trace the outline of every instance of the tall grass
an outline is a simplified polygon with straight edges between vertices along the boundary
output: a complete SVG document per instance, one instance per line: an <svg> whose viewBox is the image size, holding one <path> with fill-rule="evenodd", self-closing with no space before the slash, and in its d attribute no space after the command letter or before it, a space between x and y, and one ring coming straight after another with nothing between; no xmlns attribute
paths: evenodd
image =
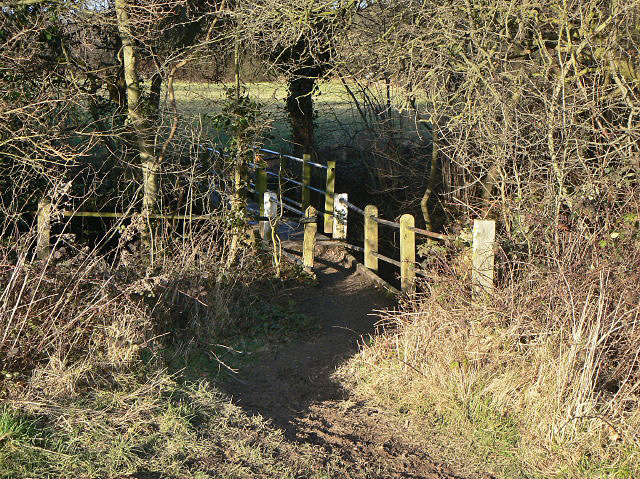
<svg viewBox="0 0 640 479"><path fill-rule="evenodd" d="M383 323L386 333L374 339L342 373L360 393L404 413L409 411L431 420L454 443L473 450L477 461L501 477L630 477L640 476L640 416L638 412L640 385L640 309L636 273L640 264L640 248L632 242L622 250L606 253L589 268L582 268L577 257L566 257L553 268L530 266L512 282L503 286L489 303L473 303L467 288L455 279L446 284L424 284L425 292L405 301L399 311L385 313Z"/></svg>
<svg viewBox="0 0 640 479"><path fill-rule="evenodd" d="M0 247L0 398L5 403L0 410L0 477L121 477L128 474L170 474L174 477L247 477L250 471L259 471L266 477L295 477L314 468L302 459L281 459L284 439L258 419L250 419L235 408L202 375L209 370L200 371L196 383L168 369L171 355L191 349L209 351L228 331L239 327L247 319L246 296L264 278L271 274L269 257L263 262L260 252L243 243L233 265L227 262L230 240L221 233L228 221L223 217L219 223L212 221L167 233L158 225L153 264L139 245L129 243L135 220L129 226L119 225L106 232L122 238L112 250L76 244L69 234L57 237L47 258L39 261L34 254L35 231L26 231L17 239ZM215 353L207 359L216 364Z"/></svg>

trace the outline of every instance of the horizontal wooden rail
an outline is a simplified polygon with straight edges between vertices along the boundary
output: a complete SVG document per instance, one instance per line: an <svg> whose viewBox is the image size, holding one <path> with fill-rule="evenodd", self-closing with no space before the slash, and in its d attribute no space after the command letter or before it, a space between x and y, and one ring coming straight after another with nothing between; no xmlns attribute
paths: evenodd
<svg viewBox="0 0 640 479"><path fill-rule="evenodd" d="M270 150L263 148L259 148L255 150L258 152L268 153L274 155L273 157L263 158L264 161L285 158L293 160L301 163L304 162L304 159L290 155L281 153L276 151ZM315 167L322 169L327 169L327 165L309 161L308 164ZM225 156L220 150L215 149L211 147L206 147L207 151L213 152L218 155Z"/></svg>
<svg viewBox="0 0 640 479"><path fill-rule="evenodd" d="M288 197L282 196L282 200L287 202L295 206L302 208L303 204Z"/></svg>
<svg viewBox="0 0 640 479"><path fill-rule="evenodd" d="M373 251L372 255L376 258L401 268L402 264L400 261L388 257L379 253Z"/></svg>
<svg viewBox="0 0 640 479"><path fill-rule="evenodd" d="M320 194L327 195L327 191L308 185L306 185L302 182L286 177L281 176L277 173L269 171L265 171L269 176L279 177L283 180L306 188L309 190L314 191Z"/></svg>
<svg viewBox="0 0 640 479"><path fill-rule="evenodd" d="M278 159L280 157L290 159L301 163L305 161L301 158L290 155L279 153L279 152L262 148L260 148L256 151L277 155ZM307 163L312 166L322 169L327 169L327 166L319 163L308 161Z"/></svg>
<svg viewBox="0 0 640 479"><path fill-rule="evenodd" d="M348 201L343 200L339 200L342 201L340 202L346 205L347 207L348 208L361 214L362 215L366 214L365 213L365 211L352 203Z"/></svg>
<svg viewBox="0 0 640 479"><path fill-rule="evenodd" d="M430 237L434 239L445 240L450 239L450 237L423 229L415 227L411 227L413 228L409 228L410 230L428 237Z"/></svg>
<svg viewBox="0 0 640 479"><path fill-rule="evenodd" d="M377 223L389 226L391 227L400 228L400 223L391 221L376 217L374 220Z"/></svg>
<svg viewBox="0 0 640 479"><path fill-rule="evenodd" d="M66 217L92 217L115 218L124 218L131 217L143 214L139 212L128 213L118 212L99 212L77 211L61 211L59 213ZM205 220L220 219L221 215L177 215L155 214L144 215L144 216L153 219L167 219L190 220ZM37 214L37 211L31 211L32 214Z"/></svg>
<svg viewBox="0 0 640 479"><path fill-rule="evenodd" d="M310 186L311 185L302 185L311 190L323 195L327 195L327 192L324 190Z"/></svg>
<svg viewBox="0 0 640 479"><path fill-rule="evenodd" d="M293 212L301 216L305 215L304 214L304 212L284 203L280 202L278 202L283 208Z"/></svg>

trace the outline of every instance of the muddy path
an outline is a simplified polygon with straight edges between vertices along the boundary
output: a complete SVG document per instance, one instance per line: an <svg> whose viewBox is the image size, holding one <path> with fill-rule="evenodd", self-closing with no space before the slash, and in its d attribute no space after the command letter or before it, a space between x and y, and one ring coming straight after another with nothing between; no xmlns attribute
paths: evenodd
<svg viewBox="0 0 640 479"><path fill-rule="evenodd" d="M226 391L232 398L233 402L250 414L258 414L272 421L273 425L283 429L288 441L316 445L321 462L331 463L332 477L375 478L399 477L404 478L460 478L427 454L419 445L424 440L382 411L357 402L333 377L336 367L358 352L359 342L371 334L375 334L376 310L393 306L393 301L352 268L340 248L326 248L317 259L315 271L318 279L317 285L292 289L286 293L296 302L298 310L316 319L322 329L313 340L289 345L277 351L265 353L250 365L239 371L237 380L227 384Z"/></svg>

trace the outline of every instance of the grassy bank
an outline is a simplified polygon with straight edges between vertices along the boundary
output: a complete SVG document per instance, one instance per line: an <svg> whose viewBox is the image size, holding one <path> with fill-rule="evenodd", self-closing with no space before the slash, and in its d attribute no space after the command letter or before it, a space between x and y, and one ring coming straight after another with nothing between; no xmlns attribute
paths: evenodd
<svg viewBox="0 0 640 479"><path fill-rule="evenodd" d="M552 272L536 271L500 292L491 303L475 305L457 283L426 286L426 292L407 301L398 312L388 314L384 320L386 332L362 348L361 354L342 369L341 377L361 398L377 403L425 429L447 452L452 463L466 464L469 471L489 471L501 478L629 478L640 477L639 418L637 411L639 379L637 372L638 320L637 286L610 264L586 273L574 271L567 264ZM627 268L639 258L630 252L625 261Z"/></svg>
<svg viewBox="0 0 640 479"><path fill-rule="evenodd" d="M234 406L207 381L181 384L163 371L148 367L112 377L109 385L94 385L71 397L55 400L45 397L13 402L0 410L0 478L51 477L61 478L170 477L181 478L308 477L322 477L311 449L300 445L295 448L284 439L281 431L273 429L261 418L249 417Z"/></svg>

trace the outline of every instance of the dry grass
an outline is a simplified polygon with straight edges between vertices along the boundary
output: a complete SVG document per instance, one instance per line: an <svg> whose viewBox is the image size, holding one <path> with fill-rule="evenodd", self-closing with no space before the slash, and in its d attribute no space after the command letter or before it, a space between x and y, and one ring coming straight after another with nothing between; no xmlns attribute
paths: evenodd
<svg viewBox="0 0 640 479"><path fill-rule="evenodd" d="M640 255L637 246L625 251L623 262L614 263L610 257L586 272L567 262L551 271L530 267L527 274L504 289L489 304L473 305L467 293L453 284L425 286L427 291L405 302L399 311L387 313L384 318L386 333L362 348L361 353L341 374L360 394L401 412L426 417L456 450L456 462L460 462L460 451L468 450L480 470L488 468L500 477L632 478L640 476L640 418L637 411L640 383L638 363L640 316L637 285L629 271L637 271Z"/></svg>
<svg viewBox="0 0 640 479"><path fill-rule="evenodd" d="M75 246L71 238L55 245L48 260L33 259L33 233L25 234L19 241L0 248L3 288L0 295L0 396L4 404L0 410L0 477L112 478L147 473L156 478L170 473L172 477L323 477L311 451L301 447L296 456L279 431L273 430L261 418L250 418L234 407L210 383L216 377L191 382L179 374L167 374L167 355L186 348L207 351L220 337L247 320L246 293L272 274L268 255L266 262L248 245L243 246L233 266L226 263L230 241L220 234L217 224L194 226L185 237L175 233L157 239L155 261L152 266L140 251L131 253L123 243L107 254ZM218 361L210 355L208 369L213 370Z"/></svg>

